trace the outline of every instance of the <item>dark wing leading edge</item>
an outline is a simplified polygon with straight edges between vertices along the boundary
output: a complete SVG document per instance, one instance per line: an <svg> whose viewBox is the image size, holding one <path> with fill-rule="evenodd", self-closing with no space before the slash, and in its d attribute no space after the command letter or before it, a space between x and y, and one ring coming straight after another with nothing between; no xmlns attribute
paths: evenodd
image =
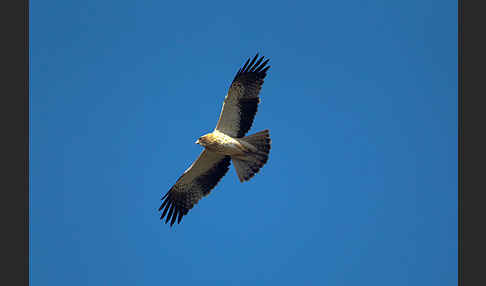
<svg viewBox="0 0 486 286"><path fill-rule="evenodd" d="M203 197L209 194L229 169L231 157L204 150L197 159L184 173L161 200L164 200L158 211L162 211L161 220L167 215L165 223L170 222L171 227L176 220L179 224L184 215Z"/></svg>
<svg viewBox="0 0 486 286"><path fill-rule="evenodd" d="M260 101L259 94L267 72L270 66L266 66L268 59L263 62L263 55L257 62L258 53L252 60L248 59L243 67L239 69L233 81L225 98L219 120L215 129L233 137L241 138L248 132L253 122Z"/></svg>

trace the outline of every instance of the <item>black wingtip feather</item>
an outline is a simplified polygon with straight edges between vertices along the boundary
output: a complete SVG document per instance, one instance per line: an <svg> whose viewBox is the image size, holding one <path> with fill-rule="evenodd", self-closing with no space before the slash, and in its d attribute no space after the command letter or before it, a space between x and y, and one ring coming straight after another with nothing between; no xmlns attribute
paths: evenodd
<svg viewBox="0 0 486 286"><path fill-rule="evenodd" d="M162 214L160 219L163 220L163 219L167 212L171 204L166 203L170 200L167 199L164 203L165 203L165 208Z"/></svg>
<svg viewBox="0 0 486 286"><path fill-rule="evenodd" d="M269 61L269 59L268 59L265 61L256 69L255 70L256 73L260 73L265 66Z"/></svg>
<svg viewBox="0 0 486 286"><path fill-rule="evenodd" d="M177 222L179 225L181 221L184 214L183 215L183 210L181 209L179 210L179 214Z"/></svg>
<svg viewBox="0 0 486 286"><path fill-rule="evenodd" d="M245 71L245 70L247 66L250 61L250 58L248 58L248 59L245 63L243 67L239 70L238 74Z"/></svg>
<svg viewBox="0 0 486 286"><path fill-rule="evenodd" d="M163 210L162 214L160 218L163 221L165 217L165 224L170 223L171 228L176 221L177 221L179 225L183 217L188 211L183 207L179 206L172 195L169 196L163 196L166 198L159 209L159 211Z"/></svg>
<svg viewBox="0 0 486 286"><path fill-rule="evenodd" d="M263 61L264 57L262 56L253 66L250 70L250 72L254 72L256 71L256 67L257 69L262 61Z"/></svg>
<svg viewBox="0 0 486 286"><path fill-rule="evenodd" d="M254 64L258 56L258 52L254 58L253 58L248 67L246 71L250 71L250 70Z"/></svg>
<svg viewBox="0 0 486 286"><path fill-rule="evenodd" d="M248 59L245 63L242 68L239 69L235 76L233 80L234 81L240 76L244 75L245 74L255 74L258 78L262 79L266 77L266 72L269 68L269 65L267 68L266 65L270 59L266 59L262 55L258 60L259 54L257 53L253 59L249 58ZM261 62L265 59L263 63Z"/></svg>
<svg viewBox="0 0 486 286"><path fill-rule="evenodd" d="M171 217L173 213L175 206L175 204L171 204L171 206L168 214L167 215L165 222L167 224Z"/></svg>
<svg viewBox="0 0 486 286"><path fill-rule="evenodd" d="M162 204L159 209L160 212L168 202L168 200L165 200Z"/></svg>
<svg viewBox="0 0 486 286"><path fill-rule="evenodd" d="M161 199L162 201L163 199L164 201L165 197L166 199L169 193L168 191Z"/></svg>
<svg viewBox="0 0 486 286"><path fill-rule="evenodd" d="M170 225L172 227L177 218L179 211L180 210L176 207L175 206L175 211L172 217Z"/></svg>

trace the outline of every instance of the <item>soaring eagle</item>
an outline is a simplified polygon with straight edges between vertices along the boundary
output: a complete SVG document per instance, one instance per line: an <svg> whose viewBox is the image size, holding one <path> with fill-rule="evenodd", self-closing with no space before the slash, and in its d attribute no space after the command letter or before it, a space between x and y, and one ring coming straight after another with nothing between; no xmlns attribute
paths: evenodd
<svg viewBox="0 0 486 286"><path fill-rule="evenodd" d="M162 198L163 202L158 211L162 211L161 220L166 216L166 225L170 220L170 227L176 222L180 223L183 216L203 197L209 194L228 170L232 160L240 182L247 181L255 175L268 160L271 140L268 129L245 137L253 122L260 101L259 94L267 72L270 66L266 66L269 60L263 61L263 56L257 60L258 53L252 60L248 59L243 67L239 69L233 81L225 98L218 122L214 131L199 138L195 143L205 147L199 156Z"/></svg>

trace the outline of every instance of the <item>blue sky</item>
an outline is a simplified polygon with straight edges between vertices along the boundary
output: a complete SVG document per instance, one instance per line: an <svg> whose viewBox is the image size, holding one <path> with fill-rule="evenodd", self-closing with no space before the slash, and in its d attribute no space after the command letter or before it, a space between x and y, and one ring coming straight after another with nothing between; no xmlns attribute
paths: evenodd
<svg viewBox="0 0 486 286"><path fill-rule="evenodd" d="M457 1L246 1L242 2L112 1L47 1L30 2L30 263L31 285L260 285L457 285ZM226 91L239 67L257 52L270 58L271 67L261 93L262 102L250 133L269 128L273 145L268 163L249 183L239 183L233 166L209 196L203 199L172 229L159 221L160 199L202 150L194 141L215 127Z"/></svg>

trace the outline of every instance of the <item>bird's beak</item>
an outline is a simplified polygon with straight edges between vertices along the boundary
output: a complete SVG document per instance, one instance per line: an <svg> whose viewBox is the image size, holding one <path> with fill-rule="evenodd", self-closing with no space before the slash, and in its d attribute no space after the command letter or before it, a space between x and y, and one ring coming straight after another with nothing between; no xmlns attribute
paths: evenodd
<svg viewBox="0 0 486 286"><path fill-rule="evenodd" d="M200 144L199 139L195 141L195 144L199 144L199 142Z"/></svg>

